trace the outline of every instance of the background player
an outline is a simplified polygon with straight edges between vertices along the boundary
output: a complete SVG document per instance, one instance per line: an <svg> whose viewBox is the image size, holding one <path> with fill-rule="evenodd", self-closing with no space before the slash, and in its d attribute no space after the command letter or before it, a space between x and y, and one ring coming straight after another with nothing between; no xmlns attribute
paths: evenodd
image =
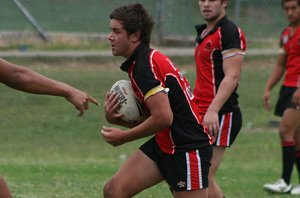
<svg viewBox="0 0 300 198"><path fill-rule="evenodd" d="M223 194L215 178L216 173L221 162L226 148L230 146L234 141L240 130L242 125L242 118L238 103L238 95L236 92L240 78L241 68L243 63L246 47L245 37L241 30L226 17L226 8L228 4L229 0L199 0L199 6L201 14L206 24L196 26L197 35L195 53L196 69L197 73L196 78L196 83L194 91L195 99L198 105L200 117L203 117L203 123L209 133L215 137L215 143L213 149L213 155L209 175L209 197L218 198L222 198Z"/></svg>
<svg viewBox="0 0 300 198"><path fill-rule="evenodd" d="M290 183L293 167L295 162L298 170L299 181L300 179L300 119L299 90L296 92L297 88L299 89L300 77L300 0L282 0L282 6L289 22L289 26L285 28L281 35L280 42L280 52L274 68L266 84L266 85L263 97L263 102L265 109L270 110L270 94L272 89L280 80L284 73L284 78L275 110L275 115L283 117L280 123L279 132L281 142L282 156L282 171L281 178L274 183L265 184L264 189L272 192L281 193L285 193L291 190L291 194L296 195L300 195L300 185L295 186L293 189ZM294 99L292 99L294 93Z"/></svg>

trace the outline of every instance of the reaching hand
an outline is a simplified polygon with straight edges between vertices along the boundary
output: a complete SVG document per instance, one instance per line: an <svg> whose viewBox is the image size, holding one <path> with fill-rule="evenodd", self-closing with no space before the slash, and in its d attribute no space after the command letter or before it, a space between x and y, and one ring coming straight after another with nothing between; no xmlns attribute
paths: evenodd
<svg viewBox="0 0 300 198"><path fill-rule="evenodd" d="M89 108L89 102L93 103L98 106L99 104L97 100L90 96L86 93L77 89L73 88L72 88L69 93L67 97L65 98L71 103L72 103L79 112L78 116L81 116L85 113L83 112Z"/></svg>

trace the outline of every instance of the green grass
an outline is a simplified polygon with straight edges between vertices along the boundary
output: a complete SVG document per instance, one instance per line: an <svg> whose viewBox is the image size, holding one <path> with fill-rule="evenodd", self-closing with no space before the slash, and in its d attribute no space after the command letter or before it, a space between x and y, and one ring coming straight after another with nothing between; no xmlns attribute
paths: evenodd
<svg viewBox="0 0 300 198"><path fill-rule="evenodd" d="M122 59L111 61L104 59L67 59L24 59L9 59L17 64L29 65L32 69L52 78L63 81L88 92L102 103L100 107L92 105L83 117L76 117L77 111L62 98L32 95L15 91L0 85L1 100L0 123L0 174L6 178L14 197L19 198L62 198L102 197L101 192L105 183L115 172L123 161L121 155L130 155L144 140L135 141L115 148L105 143L99 134L102 125L108 125L103 116L103 100L106 92L116 80L127 78L126 74L118 69ZM278 135L275 128L268 127L268 122L276 118L269 112L265 112L262 108L260 100L265 82L275 61L274 57L247 59L244 67L239 89L240 99L240 104L243 110L244 126L234 145L228 150L218 173L218 180L227 197L234 198L273 197L290 197L287 195L275 196L263 191L262 185L267 182L275 181L279 177L281 166L279 142ZM135 196L141 198L150 198L171 197L166 184L162 183ZM187 76L193 86L195 74L193 64L189 59L179 58L174 61L187 71ZM295 170L292 183L297 183ZM273 98L274 102L277 96L274 92ZM251 123L251 127L247 128L247 123Z"/></svg>

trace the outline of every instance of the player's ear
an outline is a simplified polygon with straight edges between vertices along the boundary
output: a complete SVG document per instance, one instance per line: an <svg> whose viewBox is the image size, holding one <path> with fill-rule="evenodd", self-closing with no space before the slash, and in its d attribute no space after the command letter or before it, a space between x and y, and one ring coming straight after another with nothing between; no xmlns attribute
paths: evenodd
<svg viewBox="0 0 300 198"><path fill-rule="evenodd" d="M229 1L230 0L222 0L221 3L222 1L222 6L226 9L228 5Z"/></svg>
<svg viewBox="0 0 300 198"><path fill-rule="evenodd" d="M140 41L141 31L138 31L136 32L131 35L132 37L133 42L137 42Z"/></svg>

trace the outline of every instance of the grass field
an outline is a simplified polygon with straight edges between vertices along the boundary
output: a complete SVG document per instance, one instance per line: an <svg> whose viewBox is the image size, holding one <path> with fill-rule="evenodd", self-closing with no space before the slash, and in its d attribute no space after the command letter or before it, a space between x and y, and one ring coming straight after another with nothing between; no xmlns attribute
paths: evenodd
<svg viewBox="0 0 300 198"><path fill-rule="evenodd" d="M26 94L12 90L2 85L0 89L1 96L0 105L1 126L0 135L0 174L5 177L15 198L80 198L85 197L92 198L101 197L102 188L105 183L114 173L126 157L141 144L144 140L135 141L115 148L105 143L99 134L102 125L108 125L103 116L103 106L99 107L92 105L83 117L76 117L77 111L62 98ZM291 196L286 195L276 196L263 191L262 185L267 182L275 181L279 177L281 166L281 160L278 135L276 128L268 126L269 121L278 120L272 114L264 111L260 101L264 85L275 61L274 57L256 57L247 59L244 67L239 89L241 107L243 112L244 126L241 133L232 148L228 149L218 175L218 180L225 193L226 197L233 198L274 197L283 198ZM27 66L47 76L63 81L88 92L102 104L106 92L116 80L127 78L126 74L119 70L121 58L114 61L95 59L87 60L79 59L75 60L31 59L10 59L10 61ZM158 198L171 197L166 184L163 183L141 193L135 197L144 198ZM195 77L193 63L188 59L175 59L175 63L179 64L186 71L192 85ZM273 95L273 104L277 96L278 86ZM293 183L297 182L296 176L294 172Z"/></svg>

